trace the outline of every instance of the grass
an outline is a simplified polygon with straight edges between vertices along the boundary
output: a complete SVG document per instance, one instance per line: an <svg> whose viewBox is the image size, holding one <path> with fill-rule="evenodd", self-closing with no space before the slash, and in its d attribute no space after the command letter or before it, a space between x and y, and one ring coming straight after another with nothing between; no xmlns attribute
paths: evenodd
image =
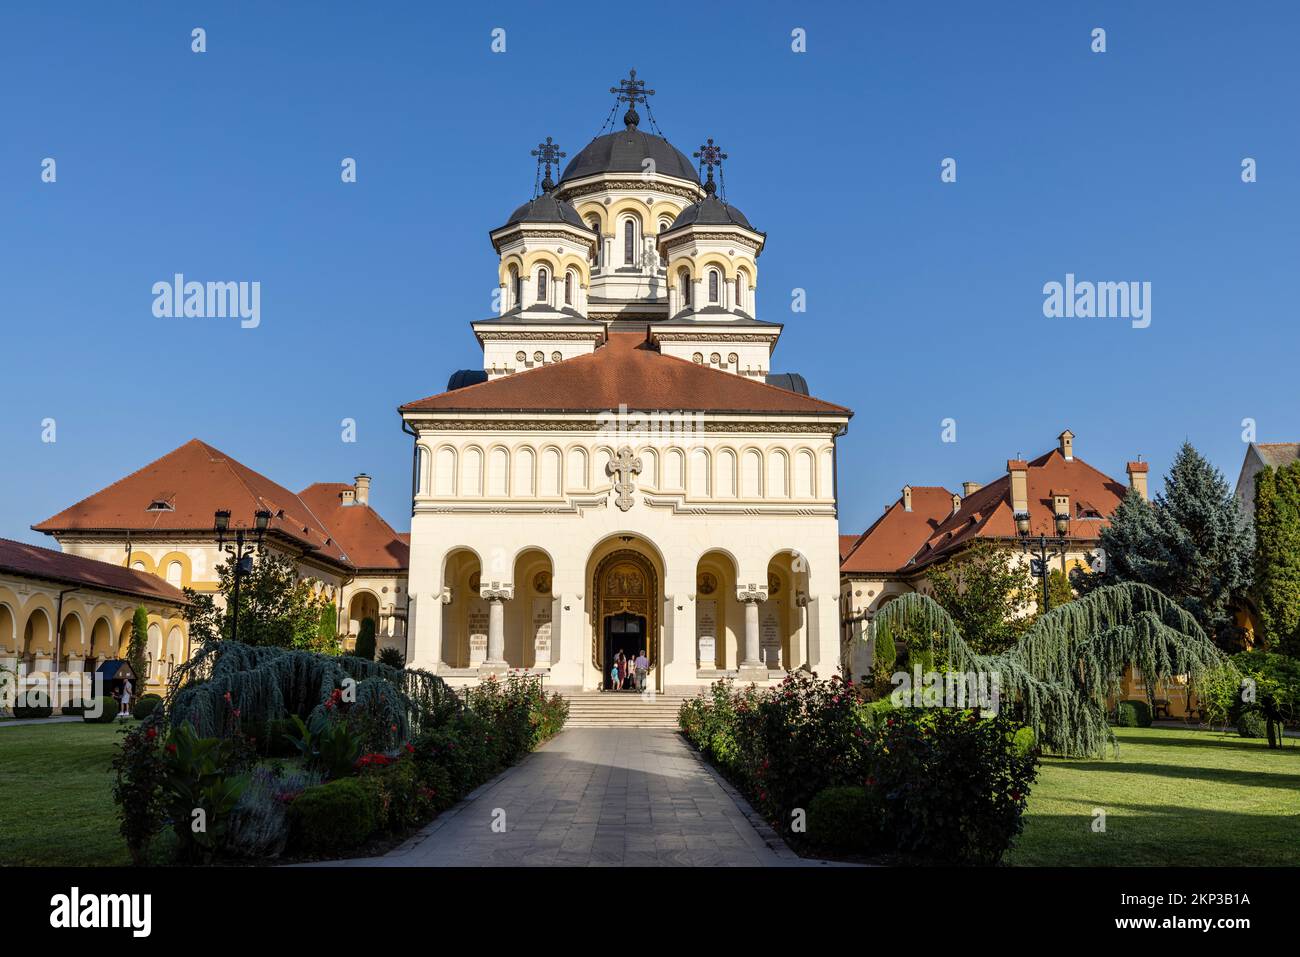
<svg viewBox="0 0 1300 957"><path fill-rule="evenodd" d="M1118 759L1070 761L1046 758L1030 797L1024 832L1005 862L1022 866L1045 865L1300 865L1300 748L1292 738L1282 751L1269 751L1264 742L1216 732L1147 728L1117 730L1121 750ZM119 726L79 723L6 727L0 735L0 865L126 865L129 861L112 804L110 761ZM1106 833L1092 831L1095 808L1106 811Z"/></svg>
<svg viewBox="0 0 1300 957"><path fill-rule="evenodd" d="M118 824L111 796L112 774L109 767L120 724L67 723L19 726L0 729L0 846L0 866L29 865L128 865L130 861Z"/></svg>
<svg viewBox="0 0 1300 957"><path fill-rule="evenodd" d="M1262 739L1243 739L1234 733L1158 728L1116 728L1120 756L1103 760L1045 759L1029 799L1024 832L1004 860L1010 865L1107 866L1271 866L1300 864L1300 749L1295 739L1287 739L1284 749L1270 751ZM1105 833L1093 832L1094 809L1105 811Z"/></svg>

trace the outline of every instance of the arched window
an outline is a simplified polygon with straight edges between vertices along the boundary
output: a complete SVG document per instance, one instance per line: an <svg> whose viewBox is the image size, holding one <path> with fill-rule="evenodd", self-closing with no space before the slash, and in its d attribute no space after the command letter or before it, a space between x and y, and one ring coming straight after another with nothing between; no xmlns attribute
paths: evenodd
<svg viewBox="0 0 1300 957"><path fill-rule="evenodd" d="M745 303L744 296L744 278L745 274L742 272L738 272L735 281L735 308L742 309Z"/></svg>
<svg viewBox="0 0 1300 957"><path fill-rule="evenodd" d="M719 274L717 270L710 270L708 283L709 285L709 303L717 303L719 300Z"/></svg>
<svg viewBox="0 0 1300 957"><path fill-rule="evenodd" d="M538 270L537 283L537 302L546 304L549 300L548 291L549 272L544 266Z"/></svg>
<svg viewBox="0 0 1300 957"><path fill-rule="evenodd" d="M593 216L587 223L596 235L596 241L592 250L590 258L591 262L598 267L600 266L603 242L601 235L600 220Z"/></svg>
<svg viewBox="0 0 1300 957"><path fill-rule="evenodd" d="M635 265L637 260L636 254L637 236L637 222L632 216L623 220L624 234L624 265Z"/></svg>
<svg viewBox="0 0 1300 957"><path fill-rule="evenodd" d="M564 298L566 305L573 305L573 297L574 275L571 270L566 272L564 291Z"/></svg>
<svg viewBox="0 0 1300 957"><path fill-rule="evenodd" d="M518 307L521 303L521 277L517 268L511 265L510 272L510 291L512 299L510 303L510 307Z"/></svg>
<svg viewBox="0 0 1300 957"><path fill-rule="evenodd" d="M681 269L678 274L679 282L679 290L683 307L689 307L691 304L691 286L689 272L685 269Z"/></svg>

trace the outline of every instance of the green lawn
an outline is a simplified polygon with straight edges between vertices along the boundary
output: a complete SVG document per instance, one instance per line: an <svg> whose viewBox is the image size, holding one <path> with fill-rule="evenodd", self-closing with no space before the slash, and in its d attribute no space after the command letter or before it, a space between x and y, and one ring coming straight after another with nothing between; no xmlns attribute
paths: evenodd
<svg viewBox="0 0 1300 957"><path fill-rule="evenodd" d="M1291 738L1283 751L1269 751L1263 742L1216 733L1150 728L1118 730L1120 757L1085 761L1046 759L1030 798L1025 830L1006 862L1015 865L1300 865L1300 746ZM109 763L119 726L73 723L0 728L0 865L117 865L130 863L113 812ZM1093 808L1106 810L1106 833L1092 832Z"/></svg>
<svg viewBox="0 0 1300 957"><path fill-rule="evenodd" d="M1030 796L1024 832L1005 861L1013 865L1094 865L1247 866L1300 864L1300 741L1288 738L1284 750L1269 751L1264 741L1215 732L1152 728L1115 729L1120 745L1118 758L1077 761L1045 759ZM1106 811L1106 833L1091 830L1095 808Z"/></svg>
<svg viewBox="0 0 1300 957"><path fill-rule="evenodd" d="M111 797L112 776L109 766L120 725L80 723L0 727L0 866L27 865L125 865L131 862L120 834Z"/></svg>

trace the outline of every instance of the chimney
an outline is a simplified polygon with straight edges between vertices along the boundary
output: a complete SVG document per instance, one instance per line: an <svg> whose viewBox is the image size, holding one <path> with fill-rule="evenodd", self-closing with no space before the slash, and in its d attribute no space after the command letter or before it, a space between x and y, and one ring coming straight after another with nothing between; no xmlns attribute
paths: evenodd
<svg viewBox="0 0 1300 957"><path fill-rule="evenodd" d="M371 480L369 475L363 473L356 476L355 481L355 500L358 505L368 505L369 492Z"/></svg>
<svg viewBox="0 0 1300 957"><path fill-rule="evenodd" d="M1144 501L1148 501L1148 464L1140 461L1127 462L1126 469L1129 480L1130 489L1137 492Z"/></svg>
<svg viewBox="0 0 1300 957"><path fill-rule="evenodd" d="M973 482L964 482L962 485L962 493L963 497L968 497L977 491L982 487L981 483Z"/></svg>
<svg viewBox="0 0 1300 957"><path fill-rule="evenodd" d="M1068 428L1058 436L1059 446L1059 450L1066 461L1073 461L1073 443L1074 435Z"/></svg>
<svg viewBox="0 0 1300 957"><path fill-rule="evenodd" d="M1011 504L1014 512L1028 512L1027 474L1028 464L1025 460L1019 459L1007 460L1007 469L1010 479L1010 486Z"/></svg>
<svg viewBox="0 0 1300 957"><path fill-rule="evenodd" d="M912 487L908 485L903 487L902 492L902 498L904 510L907 512L912 512Z"/></svg>
<svg viewBox="0 0 1300 957"><path fill-rule="evenodd" d="M1057 492L1053 491L1053 515L1063 515L1070 516L1070 498L1068 493Z"/></svg>
<svg viewBox="0 0 1300 957"><path fill-rule="evenodd" d="M952 496L952 508L953 514L957 514L960 510L963 497L955 493Z"/></svg>
<svg viewBox="0 0 1300 957"><path fill-rule="evenodd" d="M350 506L354 504L355 494L354 488L349 487L345 487L341 493L341 501L343 506Z"/></svg>

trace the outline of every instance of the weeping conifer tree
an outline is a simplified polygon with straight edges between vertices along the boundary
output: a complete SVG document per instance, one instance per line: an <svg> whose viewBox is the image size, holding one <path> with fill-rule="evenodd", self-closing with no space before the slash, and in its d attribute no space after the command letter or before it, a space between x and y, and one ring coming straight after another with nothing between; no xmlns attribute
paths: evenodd
<svg viewBox="0 0 1300 957"><path fill-rule="evenodd" d="M400 669L350 656L333 656L273 646L252 646L226 640L207 643L173 673L166 703L167 717L174 727L189 721L200 737L229 736L238 727L265 726L294 714L307 720L323 711L335 690L355 681L355 708L363 709L383 726L396 725L399 741L437 723L462 706L454 691L439 677L418 669ZM232 714L238 708L238 720Z"/></svg>
<svg viewBox="0 0 1300 957"><path fill-rule="evenodd" d="M1102 586L1085 597L1056 608L1039 618L1012 648L993 656L973 653L945 609L927 596L911 592L889 603L874 617L877 632L927 635L933 655L951 672L997 676L1001 701L1017 707L1047 751L1066 756L1101 756L1115 740L1106 720L1105 701L1111 694L1118 694L1123 673L1130 666L1141 669L1149 684L1187 674L1193 687L1210 672L1233 668L1191 615L1156 589L1137 583Z"/></svg>

